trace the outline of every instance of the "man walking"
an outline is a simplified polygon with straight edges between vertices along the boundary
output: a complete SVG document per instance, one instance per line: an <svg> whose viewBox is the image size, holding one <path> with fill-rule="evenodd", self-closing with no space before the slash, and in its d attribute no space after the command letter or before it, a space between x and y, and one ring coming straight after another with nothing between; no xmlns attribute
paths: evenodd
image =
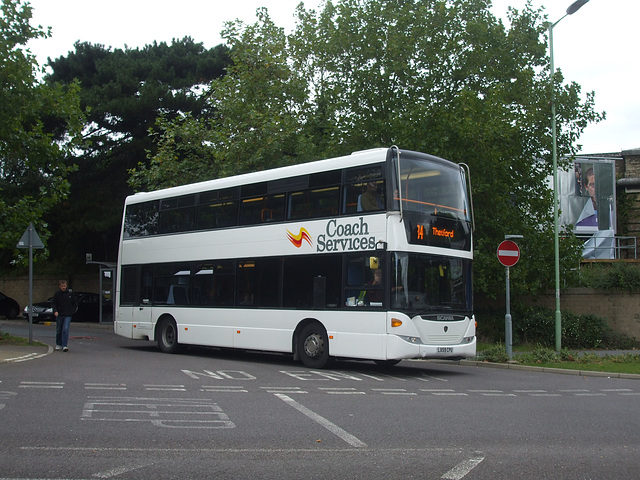
<svg viewBox="0 0 640 480"><path fill-rule="evenodd" d="M52 303L53 312L56 319L56 350L68 351L68 347L69 331L71 319L77 308L77 302L75 296L72 291L68 290L67 280L59 280L59 290L54 295Z"/></svg>

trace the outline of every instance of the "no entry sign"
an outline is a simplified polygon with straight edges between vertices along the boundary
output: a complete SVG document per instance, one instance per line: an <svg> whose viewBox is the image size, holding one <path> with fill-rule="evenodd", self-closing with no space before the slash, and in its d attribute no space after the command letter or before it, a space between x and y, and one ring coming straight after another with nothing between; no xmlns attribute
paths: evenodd
<svg viewBox="0 0 640 480"><path fill-rule="evenodd" d="M499 244L497 251L497 256L500 263L506 267L510 267L515 265L518 261L520 256L520 251L518 245L514 242L510 240L505 240Z"/></svg>

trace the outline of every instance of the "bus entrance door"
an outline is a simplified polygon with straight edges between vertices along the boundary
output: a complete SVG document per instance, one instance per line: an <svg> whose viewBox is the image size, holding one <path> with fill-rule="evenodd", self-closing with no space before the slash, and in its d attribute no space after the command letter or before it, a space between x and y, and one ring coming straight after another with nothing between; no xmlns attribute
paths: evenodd
<svg viewBox="0 0 640 480"><path fill-rule="evenodd" d="M143 299L139 306L133 309L133 317L132 319L133 323L132 327L135 338L142 338L146 337L150 339L153 338L152 311L152 305L150 301L146 299Z"/></svg>

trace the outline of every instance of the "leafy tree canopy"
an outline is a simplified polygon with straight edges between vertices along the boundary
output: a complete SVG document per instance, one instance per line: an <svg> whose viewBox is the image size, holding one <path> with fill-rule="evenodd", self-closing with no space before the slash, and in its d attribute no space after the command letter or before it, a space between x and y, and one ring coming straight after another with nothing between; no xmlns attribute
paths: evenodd
<svg viewBox="0 0 640 480"><path fill-rule="evenodd" d="M403 148L427 152L470 165L476 209L475 290L495 295L504 283L504 272L496 257L496 247L506 234L524 234L522 259L512 274L514 289L530 291L553 284L552 192L546 179L552 174L550 120L551 93L546 42L546 18L528 2L521 11L510 8L508 27L490 12L490 0L340 0L326 2L320 11L306 10L302 4L297 8L298 26L290 37L274 25L265 9L259 10L256 24L229 23L225 32L233 62L226 77L213 81L206 97L214 117L203 120L188 116L159 124L156 133L158 149L149 166L141 166L133 172L132 183L136 188L147 189L333 156L357 150L394 144ZM589 122L599 121L603 116L594 110L594 93L581 100L579 84L566 82L558 71L555 80L559 157L576 153L578 137ZM563 271L575 266L579 256L575 240L568 234L562 245Z"/></svg>
<svg viewBox="0 0 640 480"><path fill-rule="evenodd" d="M228 49L221 45L209 50L189 37L169 43L155 42L142 48L130 49L113 49L84 42L76 42L74 51L63 57L48 62L53 72L46 78L47 82L70 84L77 81L81 87L80 93L81 105L88 110L84 131L86 141L84 149L78 150L72 161L78 165L78 170L70 176L71 190L68 205L61 213L50 220L60 234L58 243L51 246L63 257L68 253L74 257L64 259L65 263L84 261L84 253L92 252L95 259L115 262L124 197L133 192L127 183L129 170L156 150L149 130L161 115L168 120L187 113L198 119L206 119L210 114L210 106L201 91L215 78L224 74L224 67L229 63Z"/></svg>
<svg viewBox="0 0 640 480"><path fill-rule="evenodd" d="M17 250L15 246L31 221L44 241L49 237L49 229L42 219L54 206L67 196L69 190L68 175L75 167L65 161L74 149L80 146L82 119L78 95L78 85L72 81L65 87L55 83L44 85L38 80L39 68L35 58L25 46L29 40L49 36L49 32L30 25L32 10L28 3L18 0L3 0L0 12L0 114L0 247L2 251L0 258L4 269L13 260L22 258L24 251Z"/></svg>

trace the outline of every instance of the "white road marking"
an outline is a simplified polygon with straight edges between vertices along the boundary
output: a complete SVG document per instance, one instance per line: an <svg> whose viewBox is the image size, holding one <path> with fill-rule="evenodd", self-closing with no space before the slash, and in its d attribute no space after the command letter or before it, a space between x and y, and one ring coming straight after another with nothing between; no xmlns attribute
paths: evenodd
<svg viewBox="0 0 640 480"><path fill-rule="evenodd" d="M478 455L474 457L463 461L457 465L452 469L445 473L441 478L447 480L461 480L472 470L480 463L484 460L485 456Z"/></svg>
<svg viewBox="0 0 640 480"><path fill-rule="evenodd" d="M413 392L408 392L404 389L371 389L384 395L417 395L417 393Z"/></svg>
<svg viewBox="0 0 640 480"><path fill-rule="evenodd" d="M230 370L218 371L214 372L207 370L203 370L203 372L195 372L188 370L182 370L183 373L194 379L200 379L200 377L205 377L214 379L219 380L231 379L236 380L256 380L256 377L243 371Z"/></svg>
<svg viewBox="0 0 640 480"><path fill-rule="evenodd" d="M347 432L323 417L312 411L284 394L277 394L275 395L286 403L316 422L343 440L351 446L360 448L367 447L367 444L363 442L353 435Z"/></svg>
<svg viewBox="0 0 640 480"><path fill-rule="evenodd" d="M182 385L149 385L145 384L144 386L146 390L151 391L186 391L186 388Z"/></svg>
<svg viewBox="0 0 640 480"><path fill-rule="evenodd" d="M35 388L56 389L62 389L66 383L62 382L40 382L22 381L19 386L19 388Z"/></svg>
<svg viewBox="0 0 640 480"><path fill-rule="evenodd" d="M204 386L200 388L200 391L206 392L227 393L248 393L248 390L242 387L238 386Z"/></svg>
<svg viewBox="0 0 640 480"><path fill-rule="evenodd" d="M356 390L355 388L349 388L327 387L323 388L319 386L319 390L323 391L329 394L340 395L366 395L366 392Z"/></svg>
<svg viewBox="0 0 640 480"><path fill-rule="evenodd" d="M442 382L448 382L448 380L443 378L433 376L424 374L422 375L428 379L436 380ZM424 381L429 381L427 380L422 380ZM412 378L416 378L418 377L414 377ZM423 379L419 379L421 380Z"/></svg>
<svg viewBox="0 0 640 480"><path fill-rule="evenodd" d="M168 428L208 429L235 428L235 425L216 403L205 399L171 399L127 397L89 397L83 409L81 420L112 422L148 422L156 426Z"/></svg>
<svg viewBox="0 0 640 480"><path fill-rule="evenodd" d="M153 463L146 463L139 465L128 467L123 466L102 472L99 472L92 475L92 477L104 479L108 479L143 468L148 466Z"/></svg>
<svg viewBox="0 0 640 480"><path fill-rule="evenodd" d="M91 383L85 383L85 390L126 390L126 384L111 384Z"/></svg>
<svg viewBox="0 0 640 480"><path fill-rule="evenodd" d="M297 394L306 394L309 392L302 390L300 390L300 387L259 387L262 389L267 391L267 393L276 393Z"/></svg>

